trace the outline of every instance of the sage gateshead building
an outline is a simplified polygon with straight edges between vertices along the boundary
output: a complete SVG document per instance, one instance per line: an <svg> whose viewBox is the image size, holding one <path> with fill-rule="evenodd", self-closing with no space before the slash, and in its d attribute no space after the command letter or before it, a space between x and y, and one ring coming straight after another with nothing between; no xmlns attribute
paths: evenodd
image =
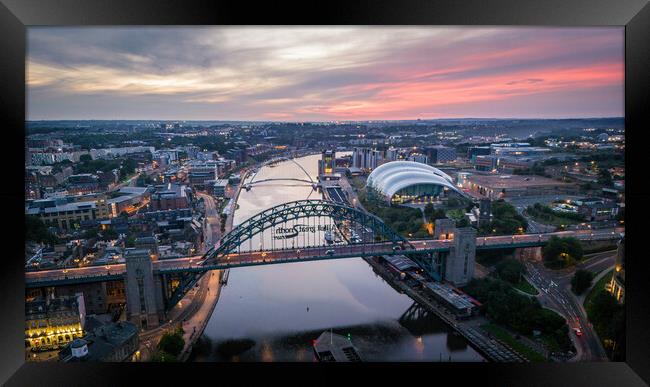
<svg viewBox="0 0 650 387"><path fill-rule="evenodd" d="M368 190L378 195L388 202L397 204L406 203L425 203L437 201L441 198L446 196L449 192L454 192L461 196L466 195L455 186L451 177L438 169L422 163L407 161L393 161L379 166L368 176L367 186L372 189Z"/></svg>

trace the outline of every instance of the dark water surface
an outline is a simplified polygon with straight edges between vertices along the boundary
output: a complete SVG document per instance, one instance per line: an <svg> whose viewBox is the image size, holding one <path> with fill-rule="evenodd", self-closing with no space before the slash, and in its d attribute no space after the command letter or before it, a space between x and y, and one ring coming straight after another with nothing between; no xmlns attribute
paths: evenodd
<svg viewBox="0 0 650 387"><path fill-rule="evenodd" d="M272 265L231 269L228 285L223 288L219 301L192 358L196 361L314 361L312 343L324 330L345 335L350 334L364 361L482 361L482 357L461 338L452 333L437 317L419 309L408 296L397 292L375 273L362 258ZM235 225L263 210L281 203L308 198L317 200L322 196L308 184L275 181L253 186L250 192L242 191L238 201L239 207L235 214ZM264 167L255 179L287 177L296 178L307 178L304 172L292 162L284 162L272 167ZM296 159L315 180L319 155ZM271 246L271 235L266 235L251 242L252 249L259 249L260 245ZM292 243L300 244L302 239L299 235ZM322 235L312 236L313 240L322 239Z"/></svg>

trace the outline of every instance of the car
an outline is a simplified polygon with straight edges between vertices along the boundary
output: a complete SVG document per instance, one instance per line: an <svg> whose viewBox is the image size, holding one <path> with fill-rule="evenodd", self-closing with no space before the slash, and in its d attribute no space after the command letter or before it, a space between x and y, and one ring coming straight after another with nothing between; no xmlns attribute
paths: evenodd
<svg viewBox="0 0 650 387"><path fill-rule="evenodd" d="M578 328L574 328L575 335L578 337L582 336L583 334L583 332Z"/></svg>
<svg viewBox="0 0 650 387"><path fill-rule="evenodd" d="M397 251L402 249L402 247L398 245L392 247L393 251Z"/></svg>
<svg viewBox="0 0 650 387"><path fill-rule="evenodd" d="M331 256L332 255L336 252L335 251L331 249L328 249L326 252L326 254Z"/></svg>

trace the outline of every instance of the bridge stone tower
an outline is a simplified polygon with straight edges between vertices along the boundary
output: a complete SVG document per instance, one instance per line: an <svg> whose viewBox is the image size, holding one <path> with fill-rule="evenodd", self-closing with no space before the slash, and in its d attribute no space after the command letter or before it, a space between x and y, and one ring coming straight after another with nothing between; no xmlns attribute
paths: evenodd
<svg viewBox="0 0 650 387"><path fill-rule="evenodd" d="M435 223L434 234L434 239L453 239L454 231L456 227L456 223L454 219L444 218L442 219L436 219L434 225Z"/></svg>
<svg viewBox="0 0 650 387"><path fill-rule="evenodd" d="M149 249L136 249L132 250L127 250L125 254L126 266L125 286L127 305L127 319L144 329L148 329L158 326L164 317L164 309L161 289L160 278L155 278L153 273L151 256Z"/></svg>
<svg viewBox="0 0 650 387"><path fill-rule="evenodd" d="M450 250L445 267L444 279L456 286L462 286L466 284L472 279L474 272L476 253L476 230L471 227L464 227L455 229L454 243Z"/></svg>

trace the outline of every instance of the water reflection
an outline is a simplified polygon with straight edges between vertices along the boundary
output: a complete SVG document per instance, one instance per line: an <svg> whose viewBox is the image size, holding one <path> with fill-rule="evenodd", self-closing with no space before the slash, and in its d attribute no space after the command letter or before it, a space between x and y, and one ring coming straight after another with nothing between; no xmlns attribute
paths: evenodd
<svg viewBox="0 0 650 387"><path fill-rule="evenodd" d="M222 289L220 300L206 327L202 340L212 343L193 353L193 361L314 361L312 342L324 331L331 330L344 336L349 334L365 361L431 361L448 360L449 356L455 361L481 361L481 357L460 338L451 335L445 325L434 315L420 311L409 297L396 291L377 275L365 261L358 258L239 268L231 270L228 285ZM235 225L265 209L289 201L320 198L320 194L310 187L288 182L286 186L277 182L253 185L250 191L241 192L234 221ZM275 177L304 178L304 172L293 163L283 162L272 168L264 167L259 172L255 180ZM318 154L296 160L316 179ZM270 246L273 242L269 233L252 241L251 246ZM311 220L300 220L305 224L319 224ZM311 236L313 242L323 236ZM298 236L292 243L301 243Z"/></svg>

